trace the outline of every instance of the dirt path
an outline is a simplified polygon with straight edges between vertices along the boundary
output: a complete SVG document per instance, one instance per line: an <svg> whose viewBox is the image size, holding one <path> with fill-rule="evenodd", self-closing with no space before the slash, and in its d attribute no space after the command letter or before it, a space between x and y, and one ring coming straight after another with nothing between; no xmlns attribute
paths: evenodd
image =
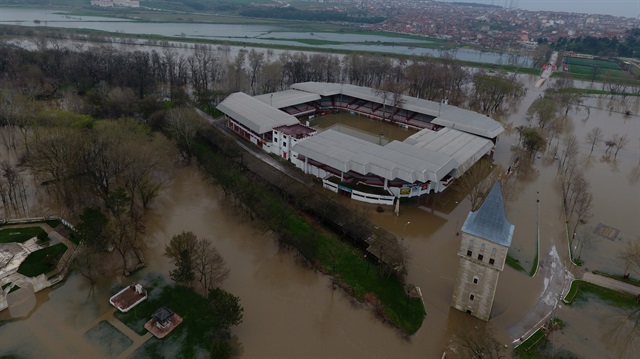
<svg viewBox="0 0 640 359"><path fill-rule="evenodd" d="M623 282L618 280L595 274L591 272L585 272L582 277L582 279L588 282L604 287L618 291L624 292L638 296L640 296L640 287L629 283Z"/></svg>

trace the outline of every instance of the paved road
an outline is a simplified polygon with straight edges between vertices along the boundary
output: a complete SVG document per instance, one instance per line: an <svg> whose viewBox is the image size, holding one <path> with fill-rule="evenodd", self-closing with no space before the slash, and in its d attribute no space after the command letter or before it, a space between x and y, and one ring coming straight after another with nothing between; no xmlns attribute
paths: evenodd
<svg viewBox="0 0 640 359"><path fill-rule="evenodd" d="M518 344L525 340L547 321L562 298L573 278L572 274L566 270L558 253L555 246L553 246L548 254L541 253L540 258L539 269L537 275L543 276L544 280L544 284L543 289L539 296L535 306L528 312L526 316L509 328L507 330L513 339L513 344Z"/></svg>

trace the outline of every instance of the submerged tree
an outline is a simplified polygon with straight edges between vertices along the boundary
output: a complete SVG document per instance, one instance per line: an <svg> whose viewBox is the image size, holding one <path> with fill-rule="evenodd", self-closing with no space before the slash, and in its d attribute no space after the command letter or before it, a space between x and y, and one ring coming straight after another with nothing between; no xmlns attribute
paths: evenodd
<svg viewBox="0 0 640 359"><path fill-rule="evenodd" d="M165 256L171 259L176 268L170 272L171 278L178 283L189 285L195 280L199 281L205 291L215 288L218 285L228 276L229 272L223 258L214 246L206 239L198 239L196 235L192 232L183 232L180 234L174 235L165 249Z"/></svg>
<svg viewBox="0 0 640 359"><path fill-rule="evenodd" d="M504 349L502 345L495 339L493 331L485 325L481 325L472 328L468 326L461 326L455 333L455 337L454 341L457 346L462 349L460 354L462 358L477 359L481 358L494 359L500 359L507 358L507 354L503 353Z"/></svg>
<svg viewBox="0 0 640 359"><path fill-rule="evenodd" d="M585 138L587 144L591 145L590 151L590 155L591 155L595 147L602 143L603 139L602 131L599 127L595 127L588 133L587 134Z"/></svg>
<svg viewBox="0 0 640 359"><path fill-rule="evenodd" d="M640 273L640 235L628 242L623 250L619 253L618 258L623 265L623 276L628 277L632 272Z"/></svg>
<svg viewBox="0 0 640 359"><path fill-rule="evenodd" d="M614 145L616 149L614 153L614 160L617 156L618 152L624 148L627 144L628 143L628 139L626 134L622 135L619 135L615 137L615 145Z"/></svg>
<svg viewBox="0 0 640 359"><path fill-rule="evenodd" d="M539 130L522 126L515 127L519 135L520 143L523 149L528 156L529 160L533 159L535 153L545 148L546 146L546 140L542 135Z"/></svg>

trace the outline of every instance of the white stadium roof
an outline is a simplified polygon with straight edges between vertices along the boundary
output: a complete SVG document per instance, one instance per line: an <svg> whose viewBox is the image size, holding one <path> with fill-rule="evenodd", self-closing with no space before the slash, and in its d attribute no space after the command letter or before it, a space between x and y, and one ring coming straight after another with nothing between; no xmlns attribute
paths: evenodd
<svg viewBox="0 0 640 359"><path fill-rule="evenodd" d="M480 137L453 129L449 128L444 128L436 132L426 129L420 131L412 135L403 141L406 143L421 148L427 149L448 155L454 158L459 164L457 171L456 177L461 175L484 155L488 153L493 147L493 143L488 139Z"/></svg>
<svg viewBox="0 0 640 359"><path fill-rule="evenodd" d="M280 109L313 101L316 101L321 99L320 95L313 93L295 90L287 90L266 94L254 96L254 98L263 102L264 103L276 108Z"/></svg>
<svg viewBox="0 0 640 359"><path fill-rule="evenodd" d="M306 82L302 83L297 83L292 85L291 88L295 90L298 90L317 94L321 96L330 96L340 94L342 91L343 84L336 83L316 82Z"/></svg>
<svg viewBox="0 0 640 359"><path fill-rule="evenodd" d="M418 113L434 117L431 123L442 126L456 129L488 138L495 138L505 130L500 123L494 120L489 117L476 112L459 108L455 106L408 96L402 96L403 103L401 108ZM293 89L313 93L323 96L330 96L341 94L373 102L379 103L383 103L383 97L372 88L343 84L316 82L306 82L294 84L290 87ZM391 95L386 100L387 105L392 103Z"/></svg>
<svg viewBox="0 0 640 359"><path fill-rule="evenodd" d="M276 126L299 124L299 120L292 116L250 96L241 92L237 92L230 95L216 107L218 109L255 133L262 134L270 131Z"/></svg>
<svg viewBox="0 0 640 359"><path fill-rule="evenodd" d="M393 141L385 146L381 146L332 130L328 130L301 141L294 146L293 150L301 155L345 172L352 171L365 175L374 174L390 180L400 179L410 183L431 181L435 182L439 181L457 167L458 163L450 156L397 141Z"/></svg>

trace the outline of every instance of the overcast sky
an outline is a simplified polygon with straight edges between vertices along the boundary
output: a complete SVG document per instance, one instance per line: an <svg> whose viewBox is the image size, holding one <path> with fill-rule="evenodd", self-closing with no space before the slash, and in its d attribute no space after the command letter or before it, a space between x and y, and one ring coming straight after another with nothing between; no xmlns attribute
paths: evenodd
<svg viewBox="0 0 640 359"><path fill-rule="evenodd" d="M604 14L637 18L640 12L640 0L512 0L518 4L518 8L528 10L540 10L587 13L600 14ZM439 0L437 1L458 2L470 2L499 5L502 6L509 5L511 0Z"/></svg>

